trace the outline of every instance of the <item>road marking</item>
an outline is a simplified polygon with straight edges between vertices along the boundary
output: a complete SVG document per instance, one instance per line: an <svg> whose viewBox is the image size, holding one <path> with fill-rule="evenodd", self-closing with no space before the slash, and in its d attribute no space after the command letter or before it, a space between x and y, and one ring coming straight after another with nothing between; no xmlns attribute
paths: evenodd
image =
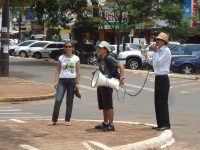
<svg viewBox="0 0 200 150"><path fill-rule="evenodd" d="M11 106L0 106L0 109L10 109L14 107Z"/></svg>
<svg viewBox="0 0 200 150"><path fill-rule="evenodd" d="M0 112L6 112L19 111L23 111L20 109L7 109L5 110L0 110Z"/></svg>
<svg viewBox="0 0 200 150"><path fill-rule="evenodd" d="M87 76L80 76L83 78L87 79L92 80L92 78Z"/></svg>
<svg viewBox="0 0 200 150"><path fill-rule="evenodd" d="M88 143L84 142L82 144L89 150L96 150L92 148Z"/></svg>
<svg viewBox="0 0 200 150"><path fill-rule="evenodd" d="M138 86L130 84L124 84L127 86L139 89L141 89L142 85L140 86ZM142 89L148 91L153 92L155 90L152 88L145 87Z"/></svg>
<svg viewBox="0 0 200 150"><path fill-rule="evenodd" d="M181 80L181 81L176 79L175 81L170 81L171 84L184 83L190 83L192 81L190 80Z"/></svg>
<svg viewBox="0 0 200 150"><path fill-rule="evenodd" d="M93 141L87 141L87 142L92 144L104 150L111 150L111 148L106 145L103 144L99 142Z"/></svg>
<svg viewBox="0 0 200 150"><path fill-rule="evenodd" d="M0 116L0 119L44 119L49 118L50 120L52 116L15 116L17 117L13 116Z"/></svg>
<svg viewBox="0 0 200 150"><path fill-rule="evenodd" d="M80 87L90 90L96 91L96 88L88 87L90 86L80 85Z"/></svg>
<svg viewBox="0 0 200 150"><path fill-rule="evenodd" d="M10 120L15 122L18 123L24 123L26 122L21 120L15 119L10 119Z"/></svg>
<svg viewBox="0 0 200 150"><path fill-rule="evenodd" d="M200 83L189 83L191 84L187 83L186 84L182 84L175 86L171 86L171 88L176 88L183 87L188 86L186 87L193 85L199 85Z"/></svg>
<svg viewBox="0 0 200 150"><path fill-rule="evenodd" d="M200 91L200 88L196 88L194 89L193 89L185 91L179 91L180 93L185 94L195 91Z"/></svg>
<svg viewBox="0 0 200 150"><path fill-rule="evenodd" d="M142 85L140 86L133 85L131 84L127 84L127 83L124 85L131 87L139 89L141 89ZM83 89L84 88L91 90L96 91L96 88L88 87L90 86L80 85ZM144 87L143 90L146 90L152 92L155 90L151 88ZM86 78L86 76L84 76L82 77Z"/></svg>
<svg viewBox="0 0 200 150"><path fill-rule="evenodd" d="M23 114L28 115L33 114L31 113L26 112L28 113L25 112L21 112L23 113L19 112L11 113L13 112L9 113L0 113L0 115L25 115Z"/></svg>
<svg viewBox="0 0 200 150"><path fill-rule="evenodd" d="M25 144L21 144L20 147L28 150L40 150L32 146Z"/></svg>

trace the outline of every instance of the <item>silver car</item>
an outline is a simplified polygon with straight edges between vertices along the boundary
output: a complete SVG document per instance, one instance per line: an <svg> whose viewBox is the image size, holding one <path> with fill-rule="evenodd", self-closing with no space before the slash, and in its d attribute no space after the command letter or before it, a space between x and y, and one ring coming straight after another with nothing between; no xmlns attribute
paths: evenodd
<svg viewBox="0 0 200 150"><path fill-rule="evenodd" d="M26 57L28 57L30 53L30 46L34 44L34 43L39 41L36 40L29 40L25 41L21 43L15 47L14 48L14 52L13 52L15 56Z"/></svg>
<svg viewBox="0 0 200 150"><path fill-rule="evenodd" d="M35 43L35 44L31 46L31 49L30 56L35 58L37 59L50 57L49 56L50 51L55 50L59 50L63 48L64 46L64 42L56 42L52 41L46 42L42 41L44 42L40 41L42 42Z"/></svg>

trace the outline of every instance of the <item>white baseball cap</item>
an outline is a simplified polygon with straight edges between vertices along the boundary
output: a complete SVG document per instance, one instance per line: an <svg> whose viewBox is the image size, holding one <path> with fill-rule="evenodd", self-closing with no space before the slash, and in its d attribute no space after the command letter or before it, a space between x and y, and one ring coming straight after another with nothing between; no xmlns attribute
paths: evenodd
<svg viewBox="0 0 200 150"><path fill-rule="evenodd" d="M99 42L101 43L97 46L102 48L105 47L108 51L112 50L110 48L110 44L108 42L104 41L101 41L103 42Z"/></svg>

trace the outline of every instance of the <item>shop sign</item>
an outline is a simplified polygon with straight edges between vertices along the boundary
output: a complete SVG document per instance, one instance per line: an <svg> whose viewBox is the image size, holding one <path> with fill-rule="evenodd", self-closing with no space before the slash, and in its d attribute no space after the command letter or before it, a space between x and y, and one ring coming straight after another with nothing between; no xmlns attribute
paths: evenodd
<svg viewBox="0 0 200 150"><path fill-rule="evenodd" d="M198 0L192 0L192 14L193 12L192 16L194 17L197 17L198 5ZM193 28L197 27L197 23L196 19L193 19L192 22L192 26Z"/></svg>

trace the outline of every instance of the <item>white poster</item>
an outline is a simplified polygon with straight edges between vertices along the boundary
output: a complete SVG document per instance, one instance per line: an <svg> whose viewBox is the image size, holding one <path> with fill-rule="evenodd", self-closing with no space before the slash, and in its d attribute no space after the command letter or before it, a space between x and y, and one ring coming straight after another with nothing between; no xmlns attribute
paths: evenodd
<svg viewBox="0 0 200 150"><path fill-rule="evenodd" d="M9 46L4 46L3 53L8 53L9 51Z"/></svg>

